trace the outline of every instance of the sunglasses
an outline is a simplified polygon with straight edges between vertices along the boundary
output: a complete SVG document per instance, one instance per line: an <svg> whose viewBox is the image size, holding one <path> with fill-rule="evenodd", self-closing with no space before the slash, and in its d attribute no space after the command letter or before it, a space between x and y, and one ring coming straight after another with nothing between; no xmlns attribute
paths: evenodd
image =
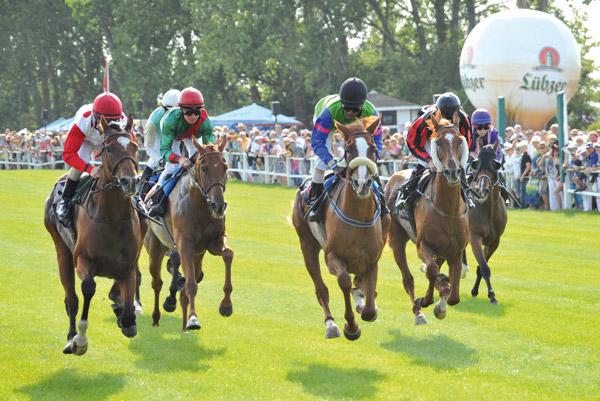
<svg viewBox="0 0 600 401"><path fill-rule="evenodd" d="M191 115L199 116L201 113L201 109L182 109L183 114L187 116L193 116Z"/></svg>
<svg viewBox="0 0 600 401"><path fill-rule="evenodd" d="M343 110L347 112L352 112L357 113L357 114L361 112L361 108L353 107L351 107L343 106Z"/></svg>
<svg viewBox="0 0 600 401"><path fill-rule="evenodd" d="M482 125L476 125L476 129L479 130L485 130L489 129L490 125L489 124L486 124Z"/></svg>

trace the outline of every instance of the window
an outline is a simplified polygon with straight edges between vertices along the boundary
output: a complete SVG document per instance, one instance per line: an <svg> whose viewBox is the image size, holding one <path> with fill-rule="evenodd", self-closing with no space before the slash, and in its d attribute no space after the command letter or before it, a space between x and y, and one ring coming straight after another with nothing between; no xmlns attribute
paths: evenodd
<svg viewBox="0 0 600 401"><path fill-rule="evenodd" d="M386 126L389 125L397 125L397 114L395 110L391 111L383 111L381 112L382 118L382 125Z"/></svg>

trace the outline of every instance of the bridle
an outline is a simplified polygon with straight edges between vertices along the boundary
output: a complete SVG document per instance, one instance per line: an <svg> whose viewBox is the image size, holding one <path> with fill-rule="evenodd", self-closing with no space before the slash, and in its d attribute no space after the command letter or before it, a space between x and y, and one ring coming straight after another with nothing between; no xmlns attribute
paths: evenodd
<svg viewBox="0 0 600 401"><path fill-rule="evenodd" d="M217 181L205 187L202 181L202 176L197 173L195 169L192 169L192 175L194 179L194 184L199 190L206 202L210 204L209 192L213 187L220 186L224 193L226 189L225 182L221 181ZM195 159L195 164L201 160L208 155L217 154L222 156L222 153L218 151L209 151L199 155Z"/></svg>
<svg viewBox="0 0 600 401"><path fill-rule="evenodd" d="M111 189L123 189L120 181L115 175L117 169L120 164L125 161L129 160L133 162L135 167L136 172L138 169L138 163L136 159L130 155L126 155L117 160L117 161L110 170L111 178L102 188L96 189L92 189L91 193L96 193L104 190ZM120 137L132 138L129 133L120 132L118 133L112 133L108 135L103 139L102 144L102 148L98 155L101 156L106 150L108 154L109 141L113 138Z"/></svg>

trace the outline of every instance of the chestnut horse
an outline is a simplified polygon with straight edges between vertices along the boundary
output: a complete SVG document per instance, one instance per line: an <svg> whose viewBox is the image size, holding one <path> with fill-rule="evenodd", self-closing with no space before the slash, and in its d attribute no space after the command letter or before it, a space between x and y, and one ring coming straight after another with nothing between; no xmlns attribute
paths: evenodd
<svg viewBox="0 0 600 401"><path fill-rule="evenodd" d="M432 131L431 144L431 154L435 175L424 190L421 198L415 202L414 213L417 253L426 266L426 274L429 284L425 297L414 299L414 280L408 266L406 255L406 245L410 238L409 233L403 228L399 215L392 220L390 234L390 244L403 278L403 285L411 300L416 324L426 324L427 320L421 309L432 304L434 287L438 289L440 298L434 309L435 316L442 320L446 314L446 305L456 305L460 300L459 288L462 262L461 257L468 241L468 226L467 207L461 196L461 171L466 165L468 154L466 139L458 134L459 118L456 112L452 123L446 120L438 121L433 116L430 127ZM401 186L407 182L411 173L410 169L393 174L386 187L386 200L389 207L393 208ZM450 278L440 273L439 268L444 261L448 261Z"/></svg>
<svg viewBox="0 0 600 401"><path fill-rule="evenodd" d="M500 162L496 160L496 152L498 144L488 145L482 148L477 158L470 164L473 172L473 182L479 194L476 207L469 210L468 217L470 232L470 242L473 253L478 263L476 280L471 293L474 298L478 295L480 282L483 277L487 285L489 299L492 304L498 303L490 281L491 272L488 262L496 250L507 223L507 215L506 206L500 192L500 183L498 171L501 167Z"/></svg>
<svg viewBox="0 0 600 401"><path fill-rule="evenodd" d="M329 308L329 293L321 275L319 259L319 251L323 250L329 272L335 276L344 295L346 324L344 328L344 335L350 340L359 339L361 332L355 320L350 295L354 295L357 302L357 310L364 321L374 321L378 315L375 302L378 262L386 242L390 219L389 215L380 216L381 208L378 197L372 190L373 180L377 173L376 158L377 151L373 136L381 121L378 117L365 128L362 121L358 120L347 126L336 123L336 128L343 134L345 142L345 158L347 165L344 177L338 177L338 184L331 191L324 205L324 226L319 222L308 222L304 217L305 213L301 190L296 195L293 214L293 223L298 235L306 267L315 285L317 299L323 309L326 329L326 338L335 338L341 335ZM354 283L358 288L353 289L350 273L355 275ZM366 302L361 298L364 291Z"/></svg>
<svg viewBox="0 0 600 401"><path fill-rule="evenodd" d="M155 297L153 316L153 325L158 326L160 318L159 299L162 286L161 271L162 261L167 251L176 252L181 260L185 282L180 298L183 316L183 330L198 330L201 326L197 316L195 301L199 282L203 279L202 262L206 251L222 257L225 265L224 297L220 304L219 311L222 316L230 316L233 311L230 295L232 291L231 276L231 266L234 254L227 244L225 228L225 210L227 205L224 199L227 165L222 153L227 142L223 138L218 146L210 144L202 147L194 138L193 143L197 150L194 165L181 178L169 195L169 205L162 226L152 221L144 241L150 260L150 270ZM187 309L189 305L189 320Z"/></svg>
<svg viewBox="0 0 600 401"><path fill-rule="evenodd" d="M134 337L137 333L134 303L136 284L137 263L142 245L142 229L138 214L132 206L131 197L135 192L137 180L137 146L131 139L132 119L130 115L124 130L117 126L109 126L103 118L98 128L104 135L101 152L102 164L101 174L85 201L80 205L74 205L73 211L74 226L77 236L75 244L57 221L52 204L58 187L56 184L45 204L44 223L54 242L57 254L61 282L65 291L65 304L70 324L64 353L82 355L87 351L88 345L86 334L88 326L88 314L91 300L95 292L95 275L114 279L120 291L121 310L118 322L123 334L128 337ZM84 298L82 315L76 330L75 323L78 311L78 298L75 291L74 270L82 280L81 287Z"/></svg>

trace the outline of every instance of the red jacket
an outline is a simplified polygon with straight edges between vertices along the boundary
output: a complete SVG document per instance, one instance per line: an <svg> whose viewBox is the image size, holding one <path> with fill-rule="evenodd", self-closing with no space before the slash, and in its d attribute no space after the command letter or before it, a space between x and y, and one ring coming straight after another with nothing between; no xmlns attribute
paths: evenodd
<svg viewBox="0 0 600 401"><path fill-rule="evenodd" d="M412 124L408 133L407 140L407 145L412 154L419 159L428 163L431 158L425 146L430 139L432 132L427 125L427 121L436 110L435 106L427 106L423 108L424 114L417 118ZM466 138L469 149L472 150L473 144L471 133L471 124L469 116L461 109L459 112L460 119L459 130L460 134Z"/></svg>

